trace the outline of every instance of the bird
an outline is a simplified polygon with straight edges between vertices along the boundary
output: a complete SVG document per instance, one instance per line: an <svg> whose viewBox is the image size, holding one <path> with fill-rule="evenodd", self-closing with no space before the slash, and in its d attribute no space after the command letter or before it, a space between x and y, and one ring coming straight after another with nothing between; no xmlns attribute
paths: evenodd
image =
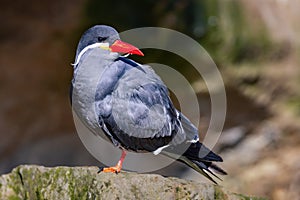
<svg viewBox="0 0 300 200"><path fill-rule="evenodd" d="M99 172L103 173L108 172L118 173L122 170L122 165L128 151L137 152L151 152L156 155L160 154L181 162L203 175L211 181L218 184L212 176L221 180L216 174L224 175L228 174L223 169L215 164L215 162L223 162L223 159L199 141L199 135L198 130L185 115L175 108L170 98L168 88L161 79L150 66L140 64L128 58L128 55L144 56L141 50L134 46L121 40L118 32L113 27L105 25L95 25L84 32L81 37L77 46L75 61L73 65L73 75L70 93L72 107L85 125L90 130L96 135L100 136L113 144L116 148L120 148L122 152L120 159L116 165L111 167L101 167ZM97 69L96 75L93 69Z"/></svg>

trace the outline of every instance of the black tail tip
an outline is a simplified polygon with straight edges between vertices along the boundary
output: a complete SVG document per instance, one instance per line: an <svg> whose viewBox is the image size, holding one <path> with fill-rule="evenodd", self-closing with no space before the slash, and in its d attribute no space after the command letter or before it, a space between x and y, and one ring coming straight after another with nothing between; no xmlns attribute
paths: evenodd
<svg viewBox="0 0 300 200"><path fill-rule="evenodd" d="M227 172L218 166L212 163L211 164L209 167L209 169L210 169L214 172L221 175L227 175Z"/></svg>

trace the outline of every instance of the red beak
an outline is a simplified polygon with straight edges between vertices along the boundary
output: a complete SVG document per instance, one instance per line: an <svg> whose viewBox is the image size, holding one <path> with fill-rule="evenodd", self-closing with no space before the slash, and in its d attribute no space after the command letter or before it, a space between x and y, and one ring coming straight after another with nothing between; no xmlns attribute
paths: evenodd
<svg viewBox="0 0 300 200"><path fill-rule="evenodd" d="M120 40L116 40L110 47L110 48L112 52L124 53L135 54L140 56L144 56L144 54L136 47L130 44L124 42Z"/></svg>

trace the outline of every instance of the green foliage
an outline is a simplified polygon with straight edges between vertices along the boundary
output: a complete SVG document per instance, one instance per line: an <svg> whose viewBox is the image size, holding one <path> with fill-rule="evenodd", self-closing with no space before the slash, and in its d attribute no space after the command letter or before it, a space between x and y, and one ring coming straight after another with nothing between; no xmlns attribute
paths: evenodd
<svg viewBox="0 0 300 200"><path fill-rule="evenodd" d="M266 31L262 26L262 24L258 24L257 30L253 29L252 24L244 17L242 12L243 8L240 7L236 1L232 1L232 2L229 6L230 19L232 20L232 35L231 39L230 44L226 44L230 51L229 58L232 62L255 61L262 58L261 57L270 50L271 46L271 42L268 38ZM233 15L234 12L237 15Z"/></svg>
<svg viewBox="0 0 300 200"><path fill-rule="evenodd" d="M294 114L297 114L295 115L300 116L300 96L295 96L293 97L292 97L287 100L287 104L288 108L290 108Z"/></svg>
<svg viewBox="0 0 300 200"><path fill-rule="evenodd" d="M94 24L105 24L110 25L114 27L119 31L123 31L132 28L151 26L157 26L169 28L171 27L182 32L186 32L190 24L189 21L192 21L193 16L193 12L191 12L194 1L175 1L177 0L158 1L146 0L142 2L137 0L127 1L123 1L117 0L107 1L89 0L86 5L86 13L85 25L90 26ZM175 21L168 20L168 16L175 16ZM176 24L174 27L174 22Z"/></svg>
<svg viewBox="0 0 300 200"><path fill-rule="evenodd" d="M246 18L246 11L239 1L233 0L226 1L203 1L207 2L204 7L206 8L206 13L205 18L207 22L205 34L199 40L204 46L213 56L217 61L222 62L240 63L243 62L254 62L262 60L266 57L268 57L273 53L272 51L273 45L265 28L263 23L256 23Z"/></svg>
<svg viewBox="0 0 300 200"><path fill-rule="evenodd" d="M170 28L186 34L197 40L212 56L215 61L228 63L255 62L274 57L281 49L277 47L278 45L273 44L262 22L253 21L246 17L247 13L243 6L241 6L240 1L234 0L221 1L217 0L190 0L186 1L180 0L176 0L156 1L146 0L142 2L136 0L130 1L118 1L120 0L107 1L89 0L86 5L85 14L86 17L83 23L83 30L95 24L105 24L113 26L119 31L127 30L131 28L151 26ZM179 61L180 67L175 67L177 62L169 63L165 63L170 60L174 60L171 55L160 52L152 57L161 59L160 63L171 65L178 69L187 64ZM152 60L145 57L142 61L151 62Z"/></svg>

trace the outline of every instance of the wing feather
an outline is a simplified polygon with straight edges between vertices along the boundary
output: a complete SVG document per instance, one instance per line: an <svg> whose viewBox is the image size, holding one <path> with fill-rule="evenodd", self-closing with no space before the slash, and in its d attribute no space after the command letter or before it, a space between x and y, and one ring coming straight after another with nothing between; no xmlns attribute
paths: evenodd
<svg viewBox="0 0 300 200"><path fill-rule="evenodd" d="M125 69L118 78L118 82L114 82L114 85L109 87L110 91L105 92L106 98L103 97L103 93L99 92L103 98L97 98L98 100L97 105L105 105L105 107L110 109L101 109L103 113L99 112L100 116L103 120L111 134L119 143L129 148L133 147L133 149L143 149L151 151L168 144L176 134L184 135L181 129L181 124L178 113L172 103L168 95L168 90L162 81L154 72L150 67L141 65L137 68L129 63L120 60L113 63L114 68ZM109 101L104 102L109 95ZM142 141L149 143L147 144L142 144Z"/></svg>

